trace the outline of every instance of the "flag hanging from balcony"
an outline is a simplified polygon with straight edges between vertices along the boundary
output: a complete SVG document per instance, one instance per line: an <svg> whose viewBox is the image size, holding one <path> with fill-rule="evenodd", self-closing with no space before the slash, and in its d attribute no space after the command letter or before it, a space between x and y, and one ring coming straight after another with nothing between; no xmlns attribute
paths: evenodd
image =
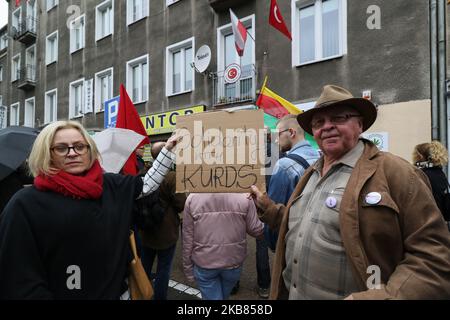
<svg viewBox="0 0 450 320"><path fill-rule="evenodd" d="M232 25L232 29L235 40L235 44L238 55L242 57L244 53L245 44L247 37L247 30L231 9L229 9L231 20Z"/></svg>
<svg viewBox="0 0 450 320"><path fill-rule="evenodd" d="M270 12L269 19L269 24L281 32L292 41L292 37L291 34L287 28L287 27L282 16L278 5L276 1L277 0L271 0Z"/></svg>
<svg viewBox="0 0 450 320"><path fill-rule="evenodd" d="M265 113L278 119L279 119L289 114L299 114L303 112L290 102L275 93L271 90L266 87L267 78L266 78L257 100L256 104L259 108L263 109Z"/></svg>
<svg viewBox="0 0 450 320"><path fill-rule="evenodd" d="M150 143L148 136L140 118L123 84L120 84L120 96L118 112L116 124L116 128L121 128L133 130L133 131L146 137L141 142L138 147ZM128 159L122 169L123 174L128 175L137 175L137 163L136 154L133 152Z"/></svg>
<svg viewBox="0 0 450 320"><path fill-rule="evenodd" d="M15 4L17 8L20 4L20 0L15 0Z"/></svg>

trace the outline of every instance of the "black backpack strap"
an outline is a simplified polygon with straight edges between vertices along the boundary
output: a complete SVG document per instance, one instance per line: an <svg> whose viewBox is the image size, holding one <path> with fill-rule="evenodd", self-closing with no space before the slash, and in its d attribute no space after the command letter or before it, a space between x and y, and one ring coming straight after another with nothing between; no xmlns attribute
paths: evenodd
<svg viewBox="0 0 450 320"><path fill-rule="evenodd" d="M309 164L304 158L296 154L288 154L286 157L295 161L302 166L305 170L309 168L310 165Z"/></svg>

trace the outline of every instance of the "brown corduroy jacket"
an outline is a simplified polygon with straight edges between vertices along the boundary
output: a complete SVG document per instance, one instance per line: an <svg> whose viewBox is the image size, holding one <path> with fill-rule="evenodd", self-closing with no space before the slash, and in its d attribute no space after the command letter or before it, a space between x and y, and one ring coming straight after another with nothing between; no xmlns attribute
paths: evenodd
<svg viewBox="0 0 450 320"><path fill-rule="evenodd" d="M404 160L389 153L381 152L369 141L363 139L365 146L364 152L354 168L345 190L340 208L340 233L346 253L351 263L354 276L361 290L352 294L355 299L450 299L450 235L432 195L428 180L424 174ZM278 204L273 204L259 217L273 229L280 229L273 265L270 299L287 299L288 293L281 273L286 266L285 253L285 237L288 230L288 216L293 200L301 194L313 171L311 166L299 182L286 207ZM375 265L381 269L381 289L368 289L367 282L372 283L370 277L373 273L369 267ZM369 192L377 192L381 194L381 201L374 205L367 204L364 199Z"/></svg>

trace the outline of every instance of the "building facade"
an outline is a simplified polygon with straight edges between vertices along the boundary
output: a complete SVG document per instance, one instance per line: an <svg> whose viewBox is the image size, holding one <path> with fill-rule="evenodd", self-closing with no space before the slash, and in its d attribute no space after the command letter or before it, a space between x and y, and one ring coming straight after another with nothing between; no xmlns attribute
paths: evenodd
<svg viewBox="0 0 450 320"><path fill-rule="evenodd" d="M7 49L0 49L0 68L3 72L0 84L0 96L7 112L7 125L14 124L41 127L54 120L75 119L91 130L100 130L109 123L113 110L106 101L118 96L120 84L124 84L146 126L152 141L166 138L174 123L174 115L185 113L187 108L198 107L195 112L254 104L265 77L269 88L302 109L310 108L320 94L323 84L335 84L347 88L356 96L369 96L378 106L379 116L369 133L379 137L384 148L409 160L414 145L431 139L430 50L429 3L422 0L277 0L279 9L292 35L292 41L269 24L270 1L254 0L59 0L22 0L16 8L16 1L9 1L9 23L5 30ZM237 56L230 20L229 7L240 18L248 34L243 56ZM225 69L232 64L239 65L240 79L232 84L227 80ZM196 52L205 44L210 48L210 64L200 61L207 51Z"/></svg>

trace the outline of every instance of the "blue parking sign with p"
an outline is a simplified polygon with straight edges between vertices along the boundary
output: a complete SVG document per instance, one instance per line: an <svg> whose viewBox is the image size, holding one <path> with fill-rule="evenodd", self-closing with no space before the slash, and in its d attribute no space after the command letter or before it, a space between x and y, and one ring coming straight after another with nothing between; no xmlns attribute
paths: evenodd
<svg viewBox="0 0 450 320"><path fill-rule="evenodd" d="M118 96L106 101L105 100L104 121L104 127L107 128L115 127L117 119L119 103L120 96Z"/></svg>

